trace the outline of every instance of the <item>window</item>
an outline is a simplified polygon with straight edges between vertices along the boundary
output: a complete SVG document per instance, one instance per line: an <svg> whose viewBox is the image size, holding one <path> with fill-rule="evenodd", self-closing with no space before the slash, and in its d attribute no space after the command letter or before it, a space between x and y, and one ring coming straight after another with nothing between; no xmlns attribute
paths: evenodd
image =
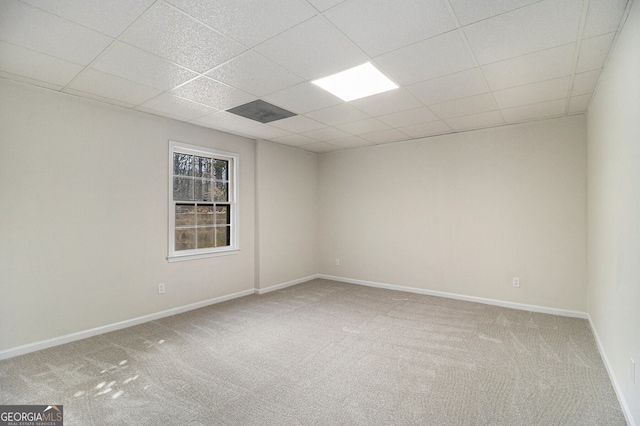
<svg viewBox="0 0 640 426"><path fill-rule="evenodd" d="M170 141L169 188L169 261L187 260L229 254L238 253L237 234L237 184L238 154L230 153Z"/></svg>

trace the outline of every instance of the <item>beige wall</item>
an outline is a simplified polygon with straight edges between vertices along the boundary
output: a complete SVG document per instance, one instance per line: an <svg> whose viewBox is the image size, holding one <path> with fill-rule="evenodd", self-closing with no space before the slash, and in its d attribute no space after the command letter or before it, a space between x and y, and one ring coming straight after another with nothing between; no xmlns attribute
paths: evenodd
<svg viewBox="0 0 640 426"><path fill-rule="evenodd" d="M259 140L256 145L256 163L257 213L256 288L263 290L270 287L318 274L317 196L318 170L318 158L317 154L271 142Z"/></svg>
<svg viewBox="0 0 640 426"><path fill-rule="evenodd" d="M0 351L186 305L254 288L254 182L254 141L203 128L24 85L0 79ZM240 153L240 254L236 255L174 263L167 263L168 139ZM160 282L166 283L166 293L158 296L157 287Z"/></svg>
<svg viewBox="0 0 640 426"><path fill-rule="evenodd" d="M585 127L583 117L549 121L321 155L262 141L256 142L199 127L7 81L0 81L1 142L0 171L0 271L2 294L0 301L0 351L256 288L263 289L321 273L343 277L579 311L585 310ZM241 255L168 264L165 258L167 241L167 140L171 139L240 153ZM166 282L166 295L158 296L156 284ZM513 275L521 277L521 289L510 286Z"/></svg>
<svg viewBox="0 0 640 426"><path fill-rule="evenodd" d="M321 155L319 197L320 273L333 276L569 310L586 311L586 141L584 116L524 124ZM512 287L512 276L521 278L521 288Z"/></svg>
<svg viewBox="0 0 640 426"><path fill-rule="evenodd" d="M640 424L640 3L636 1L600 80L597 92L589 108L588 117L588 225L589 238L588 253L588 311L620 388L625 397L636 424ZM636 360L636 385L631 383L630 358Z"/></svg>

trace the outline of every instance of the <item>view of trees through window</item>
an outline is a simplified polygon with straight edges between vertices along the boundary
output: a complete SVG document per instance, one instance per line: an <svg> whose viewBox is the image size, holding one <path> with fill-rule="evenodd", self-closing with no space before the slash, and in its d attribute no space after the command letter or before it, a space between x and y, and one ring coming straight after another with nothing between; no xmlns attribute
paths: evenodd
<svg viewBox="0 0 640 426"><path fill-rule="evenodd" d="M175 238L174 250L179 251L231 246L231 204L229 198L229 161L207 156L202 156L179 152L173 152L173 197L175 209L175 220L174 224Z"/></svg>

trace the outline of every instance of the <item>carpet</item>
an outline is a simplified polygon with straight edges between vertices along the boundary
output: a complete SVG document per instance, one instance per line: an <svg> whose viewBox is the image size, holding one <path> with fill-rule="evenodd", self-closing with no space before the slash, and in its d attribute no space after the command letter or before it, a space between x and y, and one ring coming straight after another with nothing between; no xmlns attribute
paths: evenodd
<svg viewBox="0 0 640 426"><path fill-rule="evenodd" d="M522 311L463 301L354 285L319 279L262 295L248 296L0 362L0 404L63 404L66 425L626 425L624 418L587 320Z"/></svg>

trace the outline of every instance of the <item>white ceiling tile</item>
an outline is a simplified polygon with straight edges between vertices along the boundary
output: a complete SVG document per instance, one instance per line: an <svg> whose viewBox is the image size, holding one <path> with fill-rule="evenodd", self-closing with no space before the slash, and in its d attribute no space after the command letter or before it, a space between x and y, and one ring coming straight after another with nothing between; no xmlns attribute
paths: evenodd
<svg viewBox="0 0 640 426"><path fill-rule="evenodd" d="M278 143L294 146L300 146L318 142L316 140L297 134L287 136L275 138L271 140Z"/></svg>
<svg viewBox="0 0 640 426"><path fill-rule="evenodd" d="M463 28L469 43L479 63L483 65L565 44L576 42L581 15L583 0L545 0L520 9L473 24Z"/></svg>
<svg viewBox="0 0 640 426"><path fill-rule="evenodd" d="M254 95L260 97L303 82L304 80L291 72L258 54L252 51L248 51L207 73L206 75L214 79Z"/></svg>
<svg viewBox="0 0 640 426"><path fill-rule="evenodd" d="M70 82L74 77L82 71L83 67L80 65L12 44L0 41L0 70L6 72L57 85L58 86L64 86Z"/></svg>
<svg viewBox="0 0 640 426"><path fill-rule="evenodd" d="M429 108L439 116L444 119L449 118L474 114L489 111L496 110L497 107L491 94L487 93L488 94L483 94L432 105Z"/></svg>
<svg viewBox="0 0 640 426"><path fill-rule="evenodd" d="M398 88L393 90L349 102L355 107L373 116L377 116L414 108L418 107L422 105L418 99L409 92L402 88Z"/></svg>
<svg viewBox="0 0 640 426"><path fill-rule="evenodd" d="M221 129L212 125L208 125L204 124L205 127L208 127L213 128L217 130L221 130L229 133L249 139L256 139L256 137L245 132L245 129L241 129L230 131L226 131L228 130ZM196 123L196 120L193 120L192 123Z"/></svg>
<svg viewBox="0 0 640 426"><path fill-rule="evenodd" d="M242 45L220 34L208 27L192 19L183 13L164 3L160 3L139 19L127 32L123 40L128 43L192 70L199 72L204 72L222 63L246 50Z"/></svg>
<svg viewBox="0 0 640 426"><path fill-rule="evenodd" d="M360 137L373 143L378 144L394 142L407 140L411 137L397 129L389 129L387 130L370 133L360 135Z"/></svg>
<svg viewBox="0 0 640 426"><path fill-rule="evenodd" d="M254 96L206 77L200 77L173 90L173 94L189 100L201 103L217 109L224 110L256 100Z"/></svg>
<svg viewBox="0 0 640 426"><path fill-rule="evenodd" d="M292 112L299 114L303 114L343 103L342 100L309 82L305 82L298 85L287 88L263 97L263 100L275 104Z"/></svg>
<svg viewBox="0 0 640 426"><path fill-rule="evenodd" d="M126 102L121 101L116 99L108 98L93 94L73 89L69 87L61 89L62 92L81 97L87 99L91 99L97 101L130 109L134 108L137 105ZM153 112L154 115L163 115L156 113L158 112Z"/></svg>
<svg viewBox="0 0 640 426"><path fill-rule="evenodd" d="M222 130L253 139L279 140L290 145L315 144L311 148L321 152L499 125L506 119L509 123L583 113L587 108L629 0L326 0L109 0L0 0L0 77ZM325 76L370 61L401 88L347 103L308 81ZM264 124L222 111L260 98L299 115L286 120ZM586 17L583 39L577 42L581 17Z"/></svg>
<svg viewBox="0 0 640 426"><path fill-rule="evenodd" d="M108 46L113 42L112 38L82 26L18 1L1 1L0 6L0 39L11 43L20 46L82 65L87 65L92 61Z"/></svg>
<svg viewBox="0 0 640 426"><path fill-rule="evenodd" d="M58 91L62 90L65 87L63 86L31 78L21 75L9 73L4 71L0 70L0 78L3 78L23 83Z"/></svg>
<svg viewBox="0 0 640 426"><path fill-rule="evenodd" d="M604 65L612 44L615 34L616 33L609 33L598 36L582 40L580 50L578 61L576 68L576 72L583 72L597 69L601 69Z"/></svg>
<svg viewBox="0 0 640 426"><path fill-rule="evenodd" d="M350 122L363 120L371 117L369 115L347 103L342 103L337 105L307 113L305 115L310 118L332 126L338 125Z"/></svg>
<svg viewBox="0 0 640 426"><path fill-rule="evenodd" d="M258 124L258 125L242 129L243 132L251 136L256 138L267 139L271 140L272 139L280 137L289 136L293 134L290 131L272 126L268 124Z"/></svg>
<svg viewBox="0 0 640 426"><path fill-rule="evenodd" d="M568 108L568 114L573 114L582 113L586 111L592 96L592 94L588 94L584 95L575 96L571 97Z"/></svg>
<svg viewBox="0 0 640 426"><path fill-rule="evenodd" d="M168 90L197 76L197 74L184 68L151 54L124 43L118 42L111 49L92 66L95 69L152 87L162 90Z"/></svg>
<svg viewBox="0 0 640 426"><path fill-rule="evenodd" d="M150 112L159 112L163 115L186 120L192 120L215 112L216 109L166 93L152 99L134 109Z"/></svg>
<svg viewBox="0 0 640 426"><path fill-rule="evenodd" d="M563 115L566 103L566 99L557 100L509 108L502 109L501 111L506 121L512 123L559 116Z"/></svg>
<svg viewBox="0 0 640 426"><path fill-rule="evenodd" d="M390 126L375 118L367 119L355 122L348 123L337 126L338 128L347 132L354 135L360 135L377 131L387 130L391 128Z"/></svg>
<svg viewBox="0 0 640 426"><path fill-rule="evenodd" d="M442 77L422 82L409 86L408 90L418 97L424 104L428 105L480 94L488 92L489 90L481 74L478 69L473 69L468 70Z"/></svg>
<svg viewBox="0 0 640 426"><path fill-rule="evenodd" d="M488 1L466 0L449 0L461 25L463 26L511 11L530 4L540 1L541 0L494 0Z"/></svg>
<svg viewBox="0 0 640 426"><path fill-rule="evenodd" d="M474 63L458 31L452 31L424 41L390 52L375 59L376 63L393 79L403 85L407 85L439 77L472 68Z"/></svg>
<svg viewBox="0 0 640 426"><path fill-rule="evenodd" d="M507 108L559 99L565 99L568 95L570 76L560 78L502 90L494 92L494 96L497 103L500 108Z"/></svg>
<svg viewBox="0 0 640 426"><path fill-rule="evenodd" d="M570 75L572 71L573 61L576 46L575 42L537 52L483 66L481 68L489 85L492 90L498 90Z"/></svg>
<svg viewBox="0 0 640 426"><path fill-rule="evenodd" d="M442 120L432 122L414 125L400 128L400 130L413 138L417 138L452 132L454 130Z"/></svg>
<svg viewBox="0 0 640 426"><path fill-rule="evenodd" d="M235 130L248 128L256 126L256 121L225 111L219 111L199 118L194 121L213 127L226 130Z"/></svg>
<svg viewBox="0 0 640 426"><path fill-rule="evenodd" d="M354 148L374 145L370 142L357 136L348 136L350 137L340 139L332 140L330 144L343 148Z"/></svg>
<svg viewBox="0 0 640 426"><path fill-rule="evenodd" d="M318 153L322 153L334 151L341 149L334 145L329 144L325 142L316 142L314 143L308 144L301 146L302 149L313 152Z"/></svg>
<svg viewBox="0 0 640 426"><path fill-rule="evenodd" d="M342 130L332 127L326 127L324 128L300 133L303 135L309 137L318 141L332 141L336 139L346 138L352 136L352 135Z"/></svg>
<svg viewBox="0 0 640 426"><path fill-rule="evenodd" d="M268 123L272 126L286 130L295 133L299 133L322 128L327 126L323 124L304 116L299 115Z"/></svg>
<svg viewBox="0 0 640 426"><path fill-rule="evenodd" d="M128 27L146 10L153 4L155 0L73 0L21 0L27 3L56 15L115 38L117 37Z"/></svg>
<svg viewBox="0 0 640 426"><path fill-rule="evenodd" d="M377 117L380 120L393 127L402 127L439 120L439 118L431 111L425 107L421 107L419 108L411 109Z"/></svg>
<svg viewBox="0 0 640 426"><path fill-rule="evenodd" d="M231 130L227 129L208 123L205 121L200 120L200 118L197 119L188 121L188 122L201 127L205 127L224 132L236 135L245 137L246 136L240 132L242 131L238 130Z"/></svg>
<svg viewBox="0 0 640 426"><path fill-rule="evenodd" d="M611 32L615 32L617 30L626 7L628 0L589 0L589 6L583 32L583 37L586 38Z"/></svg>
<svg viewBox="0 0 640 426"><path fill-rule="evenodd" d="M455 29L455 25L444 2L440 0L404 0L400 6L397 2L385 0L351 0L333 8L325 13L326 17L369 55L374 57Z"/></svg>
<svg viewBox="0 0 640 426"><path fill-rule="evenodd" d="M601 70L594 70L583 73L576 74L574 78L574 82L571 94L573 98L573 96L588 94L592 93L595 90Z"/></svg>
<svg viewBox="0 0 640 426"><path fill-rule="evenodd" d="M448 125L457 131L490 127L502 124L505 122L500 112L498 111L490 111L482 113L460 117L456 117L445 120Z"/></svg>
<svg viewBox="0 0 640 426"><path fill-rule="evenodd" d="M161 90L150 87L106 73L91 69L88 69L81 74L70 84L69 88L74 90L99 96L103 98L107 98L117 100L128 104L137 105L142 103L160 94Z"/></svg>
<svg viewBox="0 0 640 426"><path fill-rule="evenodd" d="M281 0L275 1L253 0L167 0L172 4L248 47L252 47L279 34L296 25L314 16L318 12L305 0Z"/></svg>
<svg viewBox="0 0 640 426"><path fill-rule="evenodd" d="M269 40L255 48L257 52L272 60L302 77L310 80L327 76L366 62L369 58L351 41L332 25L323 16L317 16Z"/></svg>
<svg viewBox="0 0 640 426"><path fill-rule="evenodd" d="M308 0L310 4L312 4L318 11L322 12L341 3L345 1L346 0Z"/></svg>

